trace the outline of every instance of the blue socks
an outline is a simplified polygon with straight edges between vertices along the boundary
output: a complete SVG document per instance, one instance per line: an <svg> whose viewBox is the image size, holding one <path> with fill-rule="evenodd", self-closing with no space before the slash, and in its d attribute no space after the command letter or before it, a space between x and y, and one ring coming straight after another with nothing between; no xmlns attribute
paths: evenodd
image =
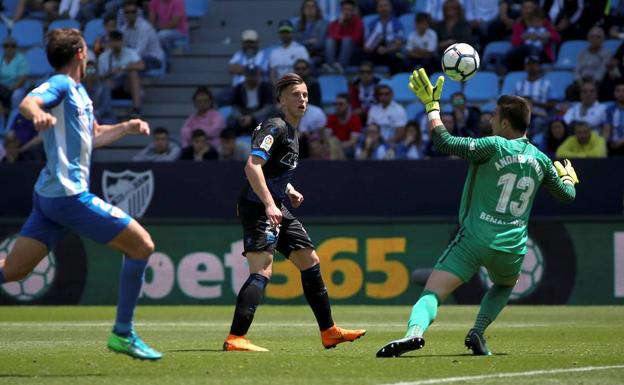
<svg viewBox="0 0 624 385"><path fill-rule="evenodd" d="M3 272L3 271L0 267L0 284L6 283L5 282L5 278Z"/></svg>
<svg viewBox="0 0 624 385"><path fill-rule="evenodd" d="M134 259L124 256L120 277L119 292L116 321L113 330L114 333L121 336L128 336L132 330L132 322L134 310L135 309L143 282L144 273L148 260Z"/></svg>

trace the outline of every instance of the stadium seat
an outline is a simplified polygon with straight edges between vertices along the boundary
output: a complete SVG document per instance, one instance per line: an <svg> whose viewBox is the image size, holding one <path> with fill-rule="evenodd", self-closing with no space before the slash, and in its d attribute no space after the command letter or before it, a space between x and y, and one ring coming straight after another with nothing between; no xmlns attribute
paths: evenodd
<svg viewBox="0 0 624 385"><path fill-rule="evenodd" d="M413 13L405 13L399 17L399 21L400 21L404 29L405 37L407 40L408 35L413 31L415 30L415 14Z"/></svg>
<svg viewBox="0 0 624 385"><path fill-rule="evenodd" d="M574 74L570 71L553 71L546 73L545 78L551 81L551 91L552 95L555 100L564 100L566 88L574 81Z"/></svg>
<svg viewBox="0 0 624 385"><path fill-rule="evenodd" d="M494 72L484 71L480 71L474 75L474 77L467 81L465 85L464 93L468 102L469 103L487 101L492 100L497 98L499 93L499 81L498 77Z"/></svg>
<svg viewBox="0 0 624 385"><path fill-rule="evenodd" d="M93 47L94 44L97 37L104 33L104 27L102 18L98 18L94 19L88 21L84 29L83 34L88 47Z"/></svg>
<svg viewBox="0 0 624 385"><path fill-rule="evenodd" d="M25 54L26 59L29 65L29 76L36 77L43 77L48 75L52 73L53 69L48 62L44 48L38 47L31 47Z"/></svg>
<svg viewBox="0 0 624 385"><path fill-rule="evenodd" d="M409 120L418 120L420 117L424 112L424 105L419 101L414 102L409 104L405 107L408 119Z"/></svg>
<svg viewBox="0 0 624 385"><path fill-rule="evenodd" d="M414 12L415 13L423 12L426 10L427 4L427 0L415 0L412 9Z"/></svg>
<svg viewBox="0 0 624 385"><path fill-rule="evenodd" d="M132 100L130 99L117 99L113 98L112 100L111 98L111 106L114 108L131 108L132 106Z"/></svg>
<svg viewBox="0 0 624 385"><path fill-rule="evenodd" d="M320 84L322 104L333 104L335 101L336 95L340 93L348 93L348 85L347 81L345 77L341 75L322 75L318 77L319 84Z"/></svg>
<svg viewBox="0 0 624 385"><path fill-rule="evenodd" d="M20 0L5 0L1 2L4 8L4 9L2 13L8 17L11 18L13 17L15 10L19 1Z"/></svg>
<svg viewBox="0 0 624 385"><path fill-rule="evenodd" d="M54 21L50 23L48 27L48 31L51 30L62 28L74 28L80 30L80 24L78 21L70 19L60 19Z"/></svg>
<svg viewBox="0 0 624 385"><path fill-rule="evenodd" d="M615 54L618 49L622 43L622 40L616 39L609 39L604 41L604 48L605 48L611 52L611 54Z"/></svg>
<svg viewBox="0 0 624 385"><path fill-rule="evenodd" d="M406 72L396 74L386 83L392 88L394 95L394 100L399 103L409 103L415 100L414 94L409 90L408 85L409 78L412 73Z"/></svg>
<svg viewBox="0 0 624 385"><path fill-rule="evenodd" d="M485 48L481 62L481 68L488 70L495 70L504 60L505 56L511 48L511 43L508 41L493 41L488 44Z"/></svg>
<svg viewBox="0 0 624 385"><path fill-rule="evenodd" d="M376 14L370 14L362 17L362 22L363 20L365 34L364 39L366 39L370 33L369 28L369 24L380 17Z"/></svg>
<svg viewBox="0 0 624 385"><path fill-rule="evenodd" d="M186 14L188 18L200 18L204 16L208 13L208 0L185 0L185 6Z"/></svg>
<svg viewBox="0 0 624 385"><path fill-rule="evenodd" d="M526 79L527 75L525 71L514 71L508 73L504 78L502 87L501 92L503 94L515 94L515 86L518 81Z"/></svg>
<svg viewBox="0 0 624 385"><path fill-rule="evenodd" d="M227 105L220 107L218 110L226 121L228 118L232 113L233 107L230 105Z"/></svg>
<svg viewBox="0 0 624 385"><path fill-rule="evenodd" d="M6 24L2 23L0 25L0 42L4 41L4 40L9 34L8 28L7 28Z"/></svg>
<svg viewBox="0 0 624 385"><path fill-rule="evenodd" d="M563 42L558 52L556 61L553 67L556 70L569 70L574 69L576 63L580 52L582 50L588 46L588 41L584 40L569 40Z"/></svg>
<svg viewBox="0 0 624 385"><path fill-rule="evenodd" d="M449 102L451 95L457 92L461 92L461 82L453 81L445 75L445 81L441 97L441 102ZM444 75L442 72L437 72L430 75L430 79L434 85L438 77Z"/></svg>
<svg viewBox="0 0 624 385"><path fill-rule="evenodd" d="M19 48L26 48L43 45L43 39L44 33L42 24L39 20L27 19L16 21L12 30L11 35L17 42Z"/></svg>
<svg viewBox="0 0 624 385"><path fill-rule="evenodd" d="M493 113L496 107L496 102L492 101L484 104L479 107L479 108L483 114L484 113L488 112Z"/></svg>

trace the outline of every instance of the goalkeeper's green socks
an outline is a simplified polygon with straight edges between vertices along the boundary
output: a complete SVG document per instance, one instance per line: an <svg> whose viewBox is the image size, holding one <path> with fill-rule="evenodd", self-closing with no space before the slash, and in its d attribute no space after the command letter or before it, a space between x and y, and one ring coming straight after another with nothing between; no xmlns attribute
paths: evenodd
<svg viewBox="0 0 624 385"><path fill-rule="evenodd" d="M482 335L487 327L494 321L502 310L506 305L513 290L513 286L508 286L498 285L494 284L487 292L484 296L481 302L480 309L473 328L479 332Z"/></svg>
<svg viewBox="0 0 624 385"><path fill-rule="evenodd" d="M408 323L408 328L405 337L421 337L436 317L439 304L438 298L436 294L430 291L425 290L419 299L413 307Z"/></svg>

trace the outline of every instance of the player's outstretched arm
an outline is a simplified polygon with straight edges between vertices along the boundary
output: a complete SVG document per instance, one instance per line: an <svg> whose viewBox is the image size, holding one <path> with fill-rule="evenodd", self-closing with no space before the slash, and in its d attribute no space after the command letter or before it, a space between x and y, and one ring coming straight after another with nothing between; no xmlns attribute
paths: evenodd
<svg viewBox="0 0 624 385"><path fill-rule="evenodd" d="M116 141L129 134L136 134L149 135L150 131L149 124L143 120L137 119L134 119L113 125L100 125L94 120L94 147L103 147Z"/></svg>
<svg viewBox="0 0 624 385"><path fill-rule="evenodd" d="M575 185L580 182L570 161L566 159L562 165L559 161L547 165L546 169L546 173L544 181L544 186L555 198L564 203L571 203L576 197Z"/></svg>

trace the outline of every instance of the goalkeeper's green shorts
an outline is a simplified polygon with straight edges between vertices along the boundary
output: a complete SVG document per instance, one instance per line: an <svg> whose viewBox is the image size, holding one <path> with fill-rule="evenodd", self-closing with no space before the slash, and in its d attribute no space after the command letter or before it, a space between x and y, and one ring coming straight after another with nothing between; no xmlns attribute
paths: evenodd
<svg viewBox="0 0 624 385"><path fill-rule="evenodd" d="M438 260L434 268L436 270L442 270L453 274L460 278L463 282L468 282L479 270L481 266L486 267L490 279L496 284L508 286L514 286L520 274L524 255L506 253L482 245L473 237L466 233L465 229L461 227L457 235Z"/></svg>

